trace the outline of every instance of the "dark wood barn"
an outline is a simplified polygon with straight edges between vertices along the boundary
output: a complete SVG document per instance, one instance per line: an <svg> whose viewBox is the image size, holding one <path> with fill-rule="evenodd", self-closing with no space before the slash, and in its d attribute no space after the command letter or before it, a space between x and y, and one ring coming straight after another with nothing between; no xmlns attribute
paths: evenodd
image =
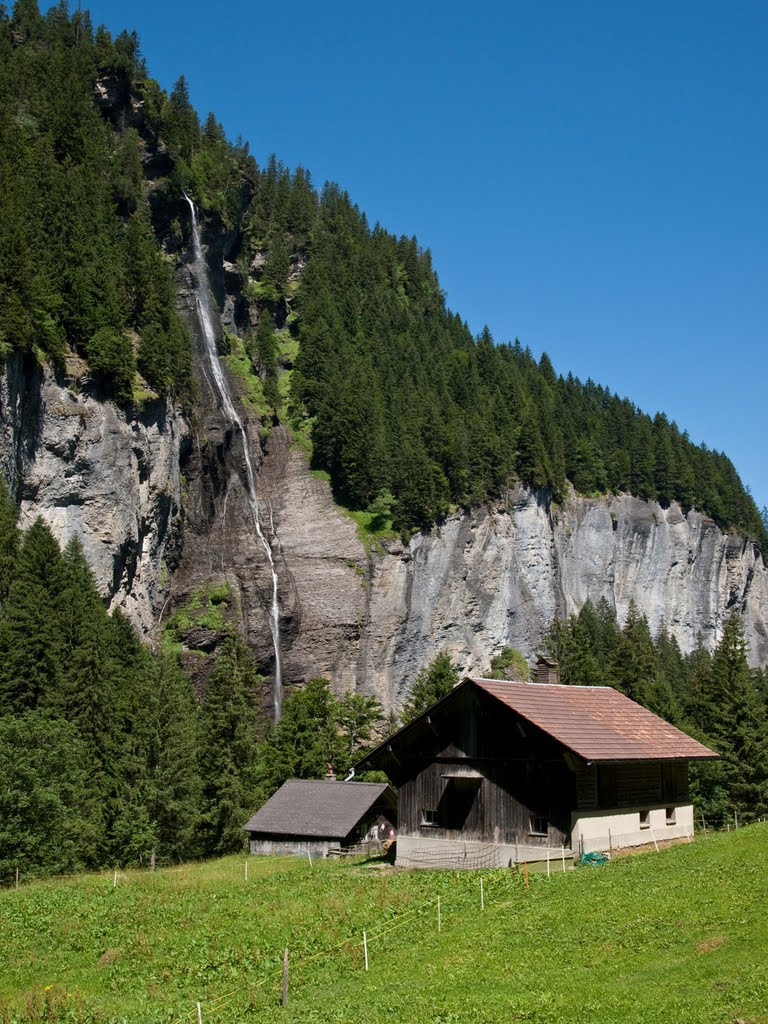
<svg viewBox="0 0 768 1024"><path fill-rule="evenodd" d="M385 770L398 789L398 819L397 863L407 866L496 866L597 849L637 845L689 835L693 830L693 811L688 794L688 761L718 757L715 753L610 687L581 687L466 678L452 692L365 757L358 768Z"/></svg>
<svg viewBox="0 0 768 1024"><path fill-rule="evenodd" d="M250 851L254 854L303 854L317 857L340 851L364 840L369 834L374 845L390 833L388 828L382 828L383 822L397 823L397 803L395 794L386 783L341 782L333 780L289 780L254 814L244 827L250 835Z"/></svg>

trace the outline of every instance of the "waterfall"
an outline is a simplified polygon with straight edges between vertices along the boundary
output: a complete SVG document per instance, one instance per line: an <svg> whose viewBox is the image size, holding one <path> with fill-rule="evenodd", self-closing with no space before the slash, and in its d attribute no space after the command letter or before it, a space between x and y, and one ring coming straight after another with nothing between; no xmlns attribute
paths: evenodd
<svg viewBox="0 0 768 1024"><path fill-rule="evenodd" d="M269 618L275 658L274 687L274 700L275 722L280 720L282 701L282 679L278 593L278 576L270 544L261 526L254 471L245 426L234 405L227 378L219 361L216 335L212 311L207 269L201 246L195 207L191 199L184 193L191 212L194 262L193 269L198 286L196 290L197 312L205 343L205 354L212 379L206 375L226 417L239 433L242 441L245 460L248 503L256 533L265 553L272 577L272 595Z"/></svg>

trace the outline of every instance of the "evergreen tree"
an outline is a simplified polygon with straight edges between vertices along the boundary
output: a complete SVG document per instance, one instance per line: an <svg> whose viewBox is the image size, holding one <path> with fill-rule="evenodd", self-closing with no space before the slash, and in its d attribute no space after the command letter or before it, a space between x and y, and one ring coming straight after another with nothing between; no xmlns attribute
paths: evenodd
<svg viewBox="0 0 768 1024"><path fill-rule="evenodd" d="M416 718L433 704L449 693L459 682L459 674L447 651L440 651L427 665L418 672L413 685L401 711L401 724L406 724Z"/></svg>
<svg viewBox="0 0 768 1024"><path fill-rule="evenodd" d="M18 716L0 716L0 881L9 883L18 868L22 877L34 874L73 872L84 866L81 850L81 833L86 824L82 818L83 802L87 801L88 761L75 729L70 723L50 718L39 712L30 711Z"/></svg>
<svg viewBox="0 0 768 1024"><path fill-rule="evenodd" d="M19 553L18 508L9 493L2 475L0 475L0 614L3 605L6 600L16 573Z"/></svg>
<svg viewBox="0 0 768 1024"><path fill-rule="evenodd" d="M648 707L654 689L657 670L656 658L651 635L646 617L639 614L634 602L630 602L627 619L615 650L611 667L613 677L619 687L628 697Z"/></svg>
<svg viewBox="0 0 768 1024"><path fill-rule="evenodd" d="M243 826L252 810L256 791L256 756L262 725L258 705L258 689L262 679L256 672L251 658L241 641L233 638L227 641L209 680L201 711L199 758L202 793L200 833L203 853L210 855L219 855L243 848L245 841Z"/></svg>
<svg viewBox="0 0 768 1024"><path fill-rule="evenodd" d="M26 710L34 710L53 699L60 689L64 662L60 621L64 577L61 552L47 524L39 517L23 537L16 576L12 580L0 616L0 713L22 713Z"/></svg>
<svg viewBox="0 0 768 1024"><path fill-rule="evenodd" d="M713 746L724 758L716 781L719 789L727 794L727 801L722 801L718 809L723 815L735 809L761 815L768 809L768 722L765 709L748 666L743 626L738 615L734 614L728 620L712 660L708 684L699 700L706 731ZM711 813L713 801L710 793L709 807Z"/></svg>
<svg viewBox="0 0 768 1024"><path fill-rule="evenodd" d="M158 856L177 861L189 858L197 853L196 834L198 828L201 784L198 766L199 756L199 728L194 693L189 679L181 670L173 657L166 655L160 658L155 667L150 698L152 728L149 753L149 772L152 783L149 815L154 825Z"/></svg>

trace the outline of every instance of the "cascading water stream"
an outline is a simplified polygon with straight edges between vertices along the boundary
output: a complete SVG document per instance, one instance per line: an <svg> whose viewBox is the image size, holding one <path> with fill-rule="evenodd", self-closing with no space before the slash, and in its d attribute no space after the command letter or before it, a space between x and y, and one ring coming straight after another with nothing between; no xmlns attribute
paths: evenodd
<svg viewBox="0 0 768 1024"><path fill-rule="evenodd" d="M271 548L261 526L255 478L245 427L233 403L227 379L220 364L211 305L207 268L201 246L194 203L184 192L191 211L194 264L194 273L198 283L196 297L198 317L204 338L206 355L212 376L209 380L213 390L217 393L223 412L232 425L238 430L241 437L245 459L248 502L256 532L265 552L272 578L272 596L269 619L275 657L274 690L275 722L280 720L282 701L282 680L278 591L278 577Z"/></svg>

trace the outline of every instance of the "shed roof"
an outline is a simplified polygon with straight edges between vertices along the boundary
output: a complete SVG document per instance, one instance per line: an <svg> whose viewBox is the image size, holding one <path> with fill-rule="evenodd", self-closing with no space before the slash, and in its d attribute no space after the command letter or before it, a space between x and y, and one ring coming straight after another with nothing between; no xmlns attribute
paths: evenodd
<svg viewBox="0 0 768 1024"><path fill-rule="evenodd" d="M587 761L694 760L716 758L716 753L610 686L577 686L501 681L480 678L468 680Z"/></svg>
<svg viewBox="0 0 768 1024"><path fill-rule="evenodd" d="M249 820L244 827L245 831L271 834L328 838L345 838L389 787L386 783L343 782L326 780L288 780L280 788Z"/></svg>

